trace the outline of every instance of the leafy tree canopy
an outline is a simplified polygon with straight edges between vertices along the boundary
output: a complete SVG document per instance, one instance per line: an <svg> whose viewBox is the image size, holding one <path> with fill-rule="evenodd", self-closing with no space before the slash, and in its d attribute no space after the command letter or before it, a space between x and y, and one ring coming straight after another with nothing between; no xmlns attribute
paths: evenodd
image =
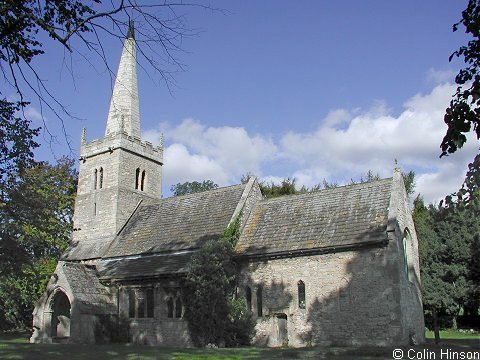
<svg viewBox="0 0 480 360"><path fill-rule="evenodd" d="M335 188L339 186L337 182L329 182L325 179L320 183L310 188L302 186L298 191L296 187L296 179L287 178L282 180L280 184L276 184L273 182L260 182L259 184L263 197L270 198L289 195L308 193L314 192L322 190ZM410 171L407 173L402 173L406 189L408 195L412 195L414 193L415 185L415 175L414 171ZM361 176L359 180L351 179L350 184L355 184L376 181L382 179L378 173L375 174L372 170L368 170L365 176ZM254 176L250 173L242 176L241 181L242 183L246 183L250 176Z"/></svg>
<svg viewBox="0 0 480 360"><path fill-rule="evenodd" d="M194 345L202 347L209 344L232 346L246 345L250 343L254 328L254 323L246 308L245 302L241 299L236 298L236 289L238 284L239 268L233 258L234 254L233 249L239 237L239 219L228 227L221 238L208 241L199 251L192 256L191 265L183 285L183 298L186 305L185 316L187 320Z"/></svg>
<svg viewBox="0 0 480 360"><path fill-rule="evenodd" d="M53 272L59 257L68 245L72 229L74 199L76 191L77 176L73 159L61 158L55 166L44 162L34 163L31 167L18 170L4 192L3 205L0 209L0 330L15 328L28 328L31 324L31 313L35 302L44 291L49 278Z"/></svg>
<svg viewBox="0 0 480 360"><path fill-rule="evenodd" d="M201 192L218 188L218 185L211 180L204 180L201 182L196 182L198 181L179 183L171 186L170 190L174 196L178 196L195 193Z"/></svg>
<svg viewBox="0 0 480 360"><path fill-rule="evenodd" d="M473 130L479 140L480 138L480 61L480 4L479 0L469 0L467 7L462 13L462 19L453 26L453 31L458 31L460 23L464 26L466 33L471 35L472 38L467 45L462 46L450 56L450 61L455 57L463 58L466 66L460 70L455 79L456 84L458 85L456 93L454 94L449 106L446 110L444 120L448 127L445 135L441 144L442 156L452 153L463 146L467 139L465 134Z"/></svg>
<svg viewBox="0 0 480 360"><path fill-rule="evenodd" d="M32 163L33 157L32 150L38 146L34 139L38 133L38 129L30 129L30 122L27 120L18 116L18 112L27 104L20 102L10 102L5 99L1 99L0 102L0 204L5 200L1 198L4 196L4 188L9 176L16 173L23 167L27 167Z"/></svg>
<svg viewBox="0 0 480 360"><path fill-rule="evenodd" d="M427 326L433 329L435 317L439 318L438 326L447 327L454 326L458 317L462 315L478 316L479 306L479 288L478 275L480 271L478 259L478 243L480 235L480 224L478 220L480 213L480 207L474 205L467 207L459 206L443 207L425 206L421 198L417 197L414 203L413 217L419 243L419 249L423 299Z"/></svg>

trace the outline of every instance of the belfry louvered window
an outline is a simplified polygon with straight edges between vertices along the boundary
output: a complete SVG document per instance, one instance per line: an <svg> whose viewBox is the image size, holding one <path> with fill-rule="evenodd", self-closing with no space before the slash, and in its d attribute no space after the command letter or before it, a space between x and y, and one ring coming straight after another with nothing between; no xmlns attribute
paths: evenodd
<svg viewBox="0 0 480 360"><path fill-rule="evenodd" d="M143 170L143 171L139 168L137 168L135 174L135 189L137 190L144 191L146 183L146 170Z"/></svg>

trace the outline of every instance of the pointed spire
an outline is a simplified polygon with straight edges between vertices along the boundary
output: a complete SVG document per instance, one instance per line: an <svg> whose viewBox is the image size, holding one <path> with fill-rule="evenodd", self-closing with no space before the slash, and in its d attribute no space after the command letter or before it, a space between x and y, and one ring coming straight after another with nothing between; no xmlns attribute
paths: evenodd
<svg viewBox="0 0 480 360"><path fill-rule="evenodd" d="M85 144L86 142L86 128L84 128L86 127L82 128L81 139L81 144Z"/></svg>
<svg viewBox="0 0 480 360"><path fill-rule="evenodd" d="M134 26L133 21L130 21L127 36L125 40L112 95L105 134L106 136L112 134L124 132L131 136L140 138L140 127L139 108L136 63L136 44L134 36Z"/></svg>
<svg viewBox="0 0 480 360"><path fill-rule="evenodd" d="M126 38L129 39L135 39L134 26L134 22L133 20L129 20L129 26Z"/></svg>

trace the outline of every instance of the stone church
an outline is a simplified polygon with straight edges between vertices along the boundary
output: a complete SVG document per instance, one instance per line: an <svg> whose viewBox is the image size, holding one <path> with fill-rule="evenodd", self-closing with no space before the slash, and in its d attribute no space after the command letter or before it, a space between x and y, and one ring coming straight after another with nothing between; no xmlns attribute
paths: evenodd
<svg viewBox="0 0 480 360"><path fill-rule="evenodd" d="M157 147L141 140L136 68L136 45L132 25L125 41L111 100L104 138L87 142L85 129L81 137L78 189L75 206L73 235L70 247L61 258L44 294L34 309L32 342L69 342L92 343L105 341L100 329L108 324L126 331L129 342L167 346L191 346L180 289L180 279L189 269L190 258L207 240L221 236L225 228L239 217L241 234L235 250L242 275L238 293L245 298L247 306L256 322L256 333L252 343L263 346L393 345L425 340L417 240L401 172L396 168L391 178L304 194L264 200L256 179L252 178L246 183L178 197L162 198L161 189L163 157L163 144Z"/></svg>

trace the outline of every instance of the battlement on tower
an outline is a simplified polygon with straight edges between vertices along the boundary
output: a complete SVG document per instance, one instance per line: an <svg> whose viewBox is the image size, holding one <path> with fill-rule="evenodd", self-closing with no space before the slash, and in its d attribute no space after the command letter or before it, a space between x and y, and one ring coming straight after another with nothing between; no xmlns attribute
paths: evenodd
<svg viewBox="0 0 480 360"><path fill-rule="evenodd" d="M117 149L122 149L126 151L133 152L136 154L153 161L163 164L163 146L162 142L159 146L154 147L150 142L146 141L142 142L140 138L129 135L126 131L122 132L118 132L114 134L110 134L101 139L95 139L88 143L83 141L82 140L80 151L80 160L85 160L89 158L103 153L112 152Z"/></svg>

